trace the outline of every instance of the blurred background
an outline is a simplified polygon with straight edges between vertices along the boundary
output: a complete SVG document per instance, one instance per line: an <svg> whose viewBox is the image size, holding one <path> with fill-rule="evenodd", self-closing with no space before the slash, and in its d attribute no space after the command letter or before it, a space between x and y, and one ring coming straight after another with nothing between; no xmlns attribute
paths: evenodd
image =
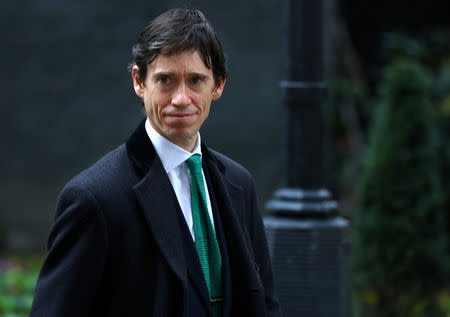
<svg viewBox="0 0 450 317"><path fill-rule="evenodd" d="M70 178L125 141L143 117L142 109L134 93L127 67L131 59L131 47L148 21L170 8L188 6L202 10L215 27L227 56L229 77L222 98L212 105L210 117L202 129L202 137L209 146L228 155L246 167L254 175L261 207L285 181L286 114L279 83L286 75L284 1L276 0L226 1L135 1L2 0L0 4L1 44L0 67L0 316L25 316L30 305L37 272L42 262L58 194ZM450 5L446 0L420 1L386 1L324 0L324 46L325 76L328 83L328 98L321 107L325 124L324 139L325 184L339 204L339 213L350 220L352 232L353 302L355 316L450 316L449 213L450 209Z"/></svg>

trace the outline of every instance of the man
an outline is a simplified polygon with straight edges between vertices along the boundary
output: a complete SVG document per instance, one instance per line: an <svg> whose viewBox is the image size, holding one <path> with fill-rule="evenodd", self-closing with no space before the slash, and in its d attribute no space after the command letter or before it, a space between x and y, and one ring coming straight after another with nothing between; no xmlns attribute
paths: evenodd
<svg viewBox="0 0 450 317"><path fill-rule="evenodd" d="M142 99L147 117L125 143L70 181L61 192L54 222L48 241L48 253L40 273L30 316L60 317L81 316L279 316L279 307L274 292L270 262L263 224L258 210L252 178L245 169L225 156L210 149L200 142L199 129L208 115L211 102L221 96L226 80L225 59L221 46L211 25L199 10L173 9L154 19L143 31L133 49L134 61L131 69L135 92Z"/></svg>

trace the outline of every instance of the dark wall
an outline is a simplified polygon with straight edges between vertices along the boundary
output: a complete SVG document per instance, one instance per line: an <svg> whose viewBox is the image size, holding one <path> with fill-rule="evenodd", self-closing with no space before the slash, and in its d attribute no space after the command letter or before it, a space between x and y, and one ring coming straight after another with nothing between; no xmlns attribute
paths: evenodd
<svg viewBox="0 0 450 317"><path fill-rule="evenodd" d="M127 68L131 57L130 50L143 26L152 18L169 8L182 6L181 1L26 0L22 1L4 0L0 2L1 45L0 56L0 147L0 232L7 247L43 249L52 222L57 195L67 181L77 173L123 142L143 117L140 106L133 90ZM229 155L249 169L256 181L260 202L264 202L281 182L281 133L284 114L278 83L283 73L281 29L281 2L277 0L258 0L242 2L206 1L186 1L204 12L216 28L228 57L229 78L222 98L213 105L210 117L202 130L202 136L210 146Z"/></svg>

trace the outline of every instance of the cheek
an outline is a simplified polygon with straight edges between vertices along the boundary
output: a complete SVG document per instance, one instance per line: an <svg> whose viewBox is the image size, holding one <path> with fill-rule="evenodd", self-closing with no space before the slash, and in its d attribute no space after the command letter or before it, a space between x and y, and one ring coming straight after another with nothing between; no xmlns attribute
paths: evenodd
<svg viewBox="0 0 450 317"><path fill-rule="evenodd" d="M198 105L202 113L207 115L207 114L209 111L212 99L210 95L205 92L200 95L196 96L195 96L191 98L194 104Z"/></svg>
<svg viewBox="0 0 450 317"><path fill-rule="evenodd" d="M205 105L206 106L202 107L201 117L201 121L202 123L206 120L209 115L210 109L210 107Z"/></svg>
<svg viewBox="0 0 450 317"><path fill-rule="evenodd" d="M152 94L147 96L145 104L146 106L146 111L147 113L151 113L154 115L159 116L160 112L161 112L162 108L160 105L162 104L158 94Z"/></svg>
<svg viewBox="0 0 450 317"><path fill-rule="evenodd" d="M153 117L155 121L161 121L162 115L161 116L161 111L162 109L158 107L154 104L151 104L147 112L148 115Z"/></svg>

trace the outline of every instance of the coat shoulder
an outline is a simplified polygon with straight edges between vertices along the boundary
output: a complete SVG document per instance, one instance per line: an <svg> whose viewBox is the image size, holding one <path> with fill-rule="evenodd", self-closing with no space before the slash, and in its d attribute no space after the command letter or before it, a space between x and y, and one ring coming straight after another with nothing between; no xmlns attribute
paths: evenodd
<svg viewBox="0 0 450 317"><path fill-rule="evenodd" d="M75 186L81 186L89 190L96 197L106 193L112 195L120 189L121 191L127 183L132 184L135 177L132 166L128 158L124 144L120 145L120 146L108 153L88 168L84 170L74 177L68 182L63 190Z"/></svg>

